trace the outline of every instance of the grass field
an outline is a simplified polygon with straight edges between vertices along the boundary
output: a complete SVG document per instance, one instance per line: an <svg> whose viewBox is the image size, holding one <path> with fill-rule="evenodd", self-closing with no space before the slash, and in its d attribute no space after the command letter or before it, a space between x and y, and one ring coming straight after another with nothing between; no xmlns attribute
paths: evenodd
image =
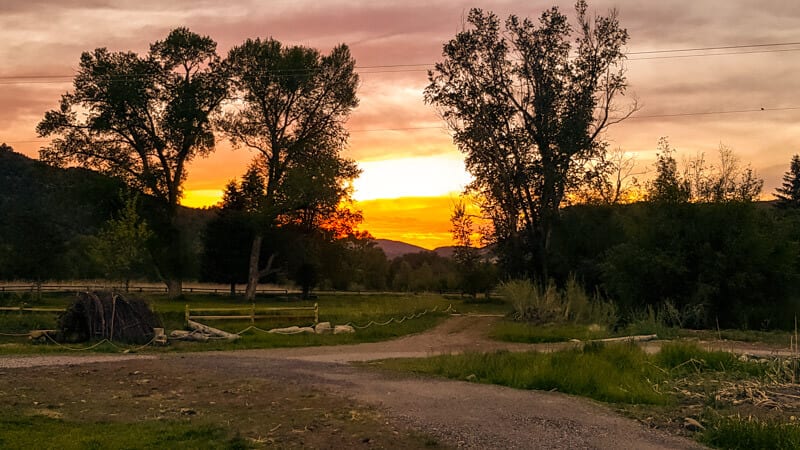
<svg viewBox="0 0 800 450"><path fill-rule="evenodd" d="M326 295L310 301L271 297L256 298L255 307L290 307L319 305L319 320L330 322L335 325L352 324L358 331L353 334L329 335L283 335L269 334L254 329L244 332L241 339L233 342L211 341L203 343L174 341L167 347L149 347L142 349L135 346L104 343L90 350L97 352L117 352L133 348L139 351L193 351L349 344L380 341L423 331L437 325L445 316L444 311L449 308L462 312L484 312L506 309L502 303L468 303L457 297L446 298L436 294L404 295ZM49 342L38 344L29 343L26 336L30 329L55 329L58 313L0 312L0 354L48 353L71 352L67 347L74 349L90 347L93 343L60 346ZM179 300L171 300L162 295L144 295L168 331L185 328L184 311L187 304L193 309L212 308L248 308L252 305L237 298L207 294L189 294ZM9 307L20 305L55 308L66 308L74 298L74 294L44 293L40 299L6 293L1 303ZM206 324L235 334L251 327L250 320L211 320ZM259 320L253 325L262 330L293 325L311 325L311 318L300 321ZM394 322L384 326L377 325L361 328L371 322L384 323L394 317ZM430 311L419 317L398 322L407 316L418 315L426 311Z"/></svg>

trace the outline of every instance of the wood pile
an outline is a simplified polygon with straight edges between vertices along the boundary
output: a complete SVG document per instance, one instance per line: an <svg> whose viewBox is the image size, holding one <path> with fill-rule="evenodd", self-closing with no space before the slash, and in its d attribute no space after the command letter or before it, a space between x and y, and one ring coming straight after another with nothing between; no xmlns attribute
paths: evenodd
<svg viewBox="0 0 800 450"><path fill-rule="evenodd" d="M78 292L75 302L58 318L58 331L55 338L61 342L83 342L91 340L107 339L113 341L135 344L144 344L150 342L155 336L154 328L164 327L161 322L145 300L109 291Z"/></svg>

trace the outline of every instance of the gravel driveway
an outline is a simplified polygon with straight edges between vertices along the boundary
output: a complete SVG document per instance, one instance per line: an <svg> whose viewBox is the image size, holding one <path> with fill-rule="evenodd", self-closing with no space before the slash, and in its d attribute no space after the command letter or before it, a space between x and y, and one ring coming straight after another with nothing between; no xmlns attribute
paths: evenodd
<svg viewBox="0 0 800 450"><path fill-rule="evenodd" d="M483 317L456 316L427 332L391 341L358 345L183 354L98 356L45 356L0 358L0 368L98 363L125 360L128 366L140 359L161 358L175 370L217 372L221 377L234 373L238 376L290 382L381 408L395 425L434 435L440 443L458 448L543 448L654 449L703 448L695 442L648 428L635 421L622 417L601 404L588 400L557 393L518 390L497 386L420 377L412 375L389 373L351 365L347 362L400 357L410 357L467 351L518 350L533 349L554 350L571 344L533 345L500 343L485 338L492 319Z"/></svg>

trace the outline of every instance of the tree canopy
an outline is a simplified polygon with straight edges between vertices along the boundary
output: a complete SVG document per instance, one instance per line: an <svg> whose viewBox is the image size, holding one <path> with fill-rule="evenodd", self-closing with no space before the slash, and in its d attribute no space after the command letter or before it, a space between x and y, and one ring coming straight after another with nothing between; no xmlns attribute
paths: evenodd
<svg viewBox="0 0 800 450"><path fill-rule="evenodd" d="M429 74L430 83L425 91L426 102L437 106L453 133L454 142L466 156L466 167L475 179L467 189L484 201L483 211L494 222L494 239L503 247L516 249L505 253L512 272L524 272L535 266L541 276L546 272L546 255L552 227L566 192L580 179L585 163L606 151L601 134L608 126L627 117L634 109L618 112L613 102L626 88L623 50L628 38L628 32L619 25L615 10L607 16L586 17L587 3L582 0L576 3L577 27L573 27L557 6L545 11L537 21L510 15L503 30L496 14L476 9L471 10L467 19L469 27L443 46L443 59Z"/></svg>
<svg viewBox="0 0 800 450"><path fill-rule="evenodd" d="M216 44L210 37L197 35L185 28L176 28L164 40L151 44L148 54L141 56L133 52L111 52L104 48L82 53L72 92L63 94L58 109L48 111L36 128L40 137L53 137L50 145L40 149L40 159L54 165L78 164L123 179L130 186L160 200L164 204L167 224L174 221L183 183L187 174L186 165L195 158L207 155L214 150L215 140L210 119L228 94L228 81L216 52ZM181 270L179 261L177 267L161 267L173 295L179 294ZM180 240L175 232L161 242L172 242ZM173 248L169 259L181 261L175 254L179 249Z"/></svg>
<svg viewBox="0 0 800 450"><path fill-rule="evenodd" d="M344 125L351 111L358 103L356 92L358 77L354 70L356 64L346 45L338 45L327 56L314 49L301 46L285 46L273 39L249 39L231 50L225 63L233 78L233 86L244 104L220 119L220 125L233 144L257 151L255 164L264 180L264 189L256 209L260 225L256 227L250 258L247 297L252 298L259 278L266 272L261 267L261 242L265 230L287 220L311 229L337 210L341 202L350 195L349 181L360 174L355 162L340 156L348 137Z"/></svg>

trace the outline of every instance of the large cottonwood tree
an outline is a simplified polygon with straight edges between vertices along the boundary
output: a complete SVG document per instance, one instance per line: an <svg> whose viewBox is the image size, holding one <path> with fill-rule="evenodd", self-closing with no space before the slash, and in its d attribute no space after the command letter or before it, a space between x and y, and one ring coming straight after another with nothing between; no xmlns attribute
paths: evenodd
<svg viewBox="0 0 800 450"><path fill-rule="evenodd" d="M358 81L354 62L347 45L339 45L325 56L315 49L301 46L285 46L273 39L246 41L229 52L227 63L240 104L219 122L233 144L256 150L265 180L264 192L258 206L258 222L251 248L246 298L253 299L260 278L269 271L273 255L262 259L261 250L265 232L289 220L308 227L335 210L343 199L348 197L347 181L356 177L359 172L354 162L341 156L348 136L344 125L351 111L358 103L356 92Z"/></svg>
<svg viewBox="0 0 800 450"><path fill-rule="evenodd" d="M172 297L179 295L182 287L183 258L180 232L176 222L183 183L187 175L187 164L197 157L206 156L214 150L215 142L210 119L228 93L228 81L216 52L216 43L209 37L196 34L185 28L176 28L163 40L152 44L146 56L131 52L111 52L104 48L82 53L72 92L63 95L58 109L48 111L36 128L40 137L53 137L50 145L40 150L40 159L55 165L81 165L125 180L129 186L157 199L166 229L159 230L160 240L155 261Z"/></svg>
<svg viewBox="0 0 800 450"><path fill-rule="evenodd" d="M556 6L544 12L537 21L510 15L503 28L496 14L478 9L470 10L465 29L443 46L443 58L428 75L430 83L425 90L426 102L435 105L452 131L455 144L466 156L466 167L475 179L467 189L482 200L484 213L494 221L494 235L508 269L512 272L547 277L547 254L551 232L566 193L579 179L587 162L604 152L603 130L630 115L636 108L617 111L613 101L625 91L624 47L628 39L628 32L619 25L615 10L604 16L588 17L586 1L576 3L577 27L572 27L565 15Z"/></svg>

